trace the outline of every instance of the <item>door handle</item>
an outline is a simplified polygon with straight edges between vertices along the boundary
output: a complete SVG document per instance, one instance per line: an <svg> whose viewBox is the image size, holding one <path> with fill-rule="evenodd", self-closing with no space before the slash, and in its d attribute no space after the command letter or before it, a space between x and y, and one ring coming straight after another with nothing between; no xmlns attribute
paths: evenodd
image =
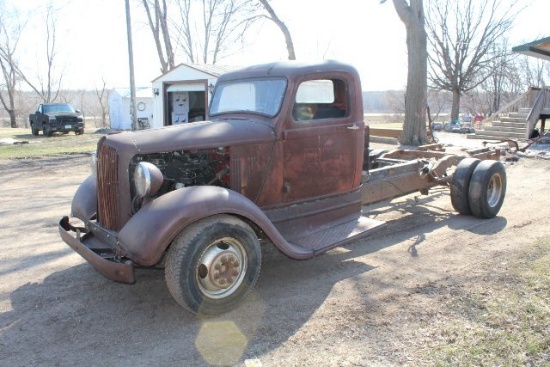
<svg viewBox="0 0 550 367"><path fill-rule="evenodd" d="M358 130L359 128L359 126L355 124L351 126L346 127L348 128L346 129L354 130Z"/></svg>

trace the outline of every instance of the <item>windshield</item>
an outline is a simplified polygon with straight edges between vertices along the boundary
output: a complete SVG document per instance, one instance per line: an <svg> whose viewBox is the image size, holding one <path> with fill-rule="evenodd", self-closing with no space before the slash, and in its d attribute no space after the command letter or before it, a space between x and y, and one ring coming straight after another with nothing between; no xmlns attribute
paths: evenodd
<svg viewBox="0 0 550 367"><path fill-rule="evenodd" d="M219 84L216 88L212 101L210 109L210 115L215 115L224 113L241 112L245 111L273 117L278 113L285 94L286 84L286 80L282 79L264 79L260 80L251 80L231 82Z"/></svg>
<svg viewBox="0 0 550 367"><path fill-rule="evenodd" d="M60 112L75 113L75 111L71 105L67 104L58 104L54 105L44 105L43 108L43 113L56 113Z"/></svg>

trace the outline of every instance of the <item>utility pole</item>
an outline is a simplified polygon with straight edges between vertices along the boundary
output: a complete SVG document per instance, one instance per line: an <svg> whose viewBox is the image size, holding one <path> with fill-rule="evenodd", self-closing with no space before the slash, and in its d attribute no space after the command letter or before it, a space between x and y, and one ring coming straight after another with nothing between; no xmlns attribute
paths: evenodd
<svg viewBox="0 0 550 367"><path fill-rule="evenodd" d="M132 39L131 24L130 9L129 0L125 0L126 8L127 35L128 47L129 60L130 82L131 101L130 104L132 126L132 130L137 130L138 128L137 120L136 97L136 93L134 73L133 52Z"/></svg>

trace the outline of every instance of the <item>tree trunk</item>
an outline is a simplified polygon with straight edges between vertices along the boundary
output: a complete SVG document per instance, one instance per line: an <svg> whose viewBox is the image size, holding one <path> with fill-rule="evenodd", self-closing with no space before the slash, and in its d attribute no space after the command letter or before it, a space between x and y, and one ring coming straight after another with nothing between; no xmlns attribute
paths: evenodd
<svg viewBox="0 0 550 367"><path fill-rule="evenodd" d="M18 126L17 124L15 110L12 109L7 111L9 115L10 119L10 124L11 128L17 128Z"/></svg>
<svg viewBox="0 0 550 367"><path fill-rule="evenodd" d="M408 66L408 71L406 92L405 115L405 120L403 126L403 132L400 142L405 145L412 145L417 146L425 144L428 142L426 131L427 84L427 35L424 26L424 16L422 0L410 0L410 7L405 0L393 0L394 6L400 18L405 25L407 34Z"/></svg>
<svg viewBox="0 0 550 367"><path fill-rule="evenodd" d="M453 97L452 101L451 116L451 121L457 121L459 120L460 100L460 92L456 87L452 92Z"/></svg>

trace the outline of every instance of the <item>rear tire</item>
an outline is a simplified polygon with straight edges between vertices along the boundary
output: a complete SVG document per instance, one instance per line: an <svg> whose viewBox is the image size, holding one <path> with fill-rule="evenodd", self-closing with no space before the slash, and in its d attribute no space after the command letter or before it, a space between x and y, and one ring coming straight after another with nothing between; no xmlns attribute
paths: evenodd
<svg viewBox="0 0 550 367"><path fill-rule="evenodd" d="M39 134L39 129L35 128L33 124L31 124L31 129L32 135L38 136Z"/></svg>
<svg viewBox="0 0 550 367"><path fill-rule="evenodd" d="M472 214L477 217L487 219L495 217L498 213L503 203L505 195L507 183L505 167L501 162L488 160L480 163L473 172L469 189L469 203Z"/></svg>
<svg viewBox="0 0 550 367"><path fill-rule="evenodd" d="M471 215L469 200L469 190L470 182L473 172L480 162L480 160L475 158L464 158L458 165L453 175L451 186L451 202L453 207L459 214L466 215Z"/></svg>
<svg viewBox="0 0 550 367"><path fill-rule="evenodd" d="M183 307L191 312L209 316L224 313L236 307L255 284L259 276L261 265L261 250L259 241L255 233L249 225L235 217L228 215L215 215L193 224L180 233L173 241L167 255L165 274L167 286L174 299Z"/></svg>

